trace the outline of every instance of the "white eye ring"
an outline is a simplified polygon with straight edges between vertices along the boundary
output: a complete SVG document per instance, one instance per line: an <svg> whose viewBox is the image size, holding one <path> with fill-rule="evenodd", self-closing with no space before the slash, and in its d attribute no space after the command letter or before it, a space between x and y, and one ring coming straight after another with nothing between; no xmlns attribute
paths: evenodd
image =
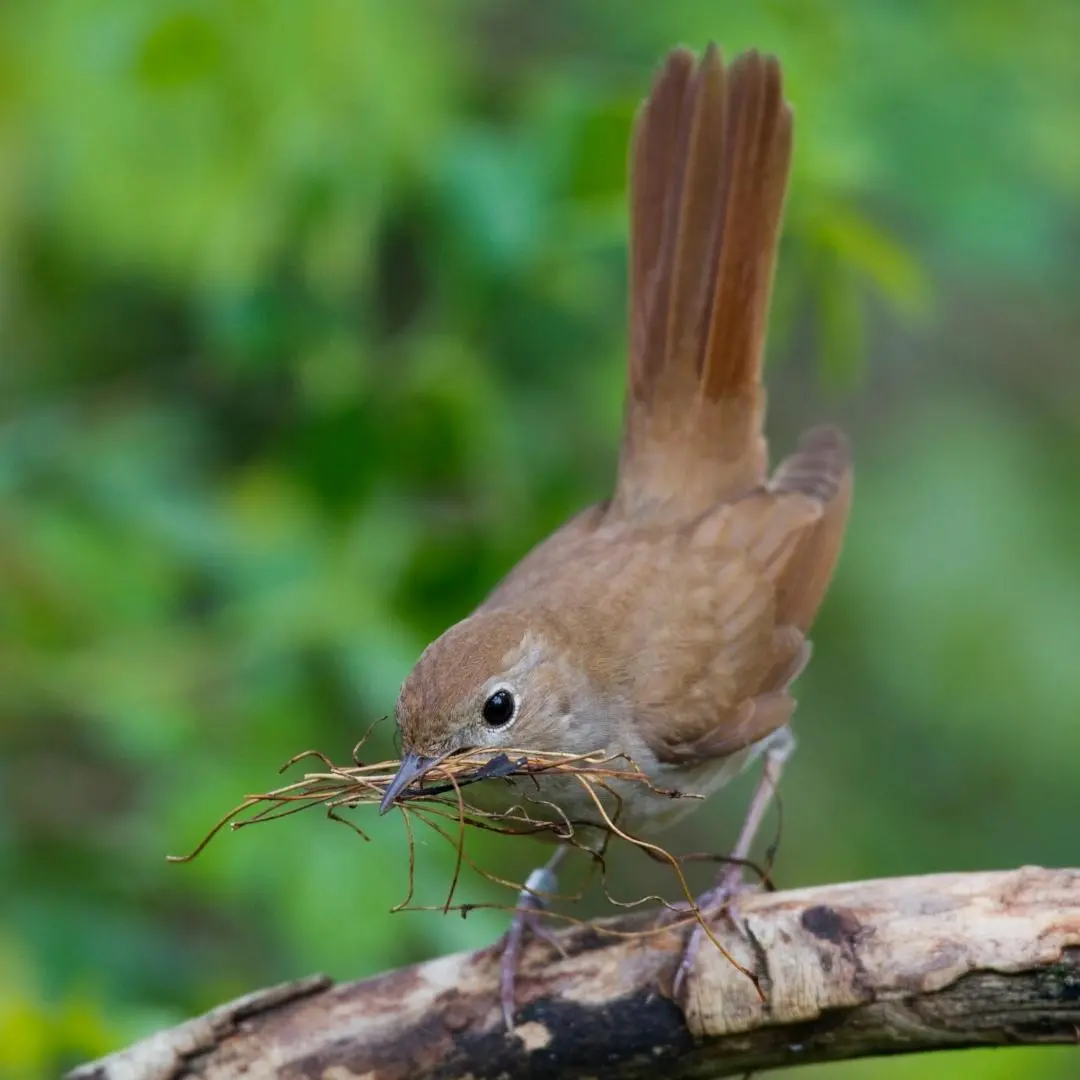
<svg viewBox="0 0 1080 1080"><path fill-rule="evenodd" d="M503 729L509 726L517 716L518 708L517 698L511 689L500 685L489 694L481 710L481 716L485 724L491 729Z"/></svg>

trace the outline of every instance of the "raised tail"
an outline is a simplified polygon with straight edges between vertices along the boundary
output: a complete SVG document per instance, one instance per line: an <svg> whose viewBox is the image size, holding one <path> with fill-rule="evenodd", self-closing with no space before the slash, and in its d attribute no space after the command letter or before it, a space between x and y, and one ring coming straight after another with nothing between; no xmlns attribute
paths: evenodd
<svg viewBox="0 0 1080 1080"><path fill-rule="evenodd" d="M763 484L767 466L762 427L764 408L761 368L769 300L791 154L793 119L782 95L780 68L775 58L749 51L725 67L715 46L710 45L699 65L687 50L672 51L637 119L631 153L630 362L626 425L613 510L621 514L687 518Z"/></svg>

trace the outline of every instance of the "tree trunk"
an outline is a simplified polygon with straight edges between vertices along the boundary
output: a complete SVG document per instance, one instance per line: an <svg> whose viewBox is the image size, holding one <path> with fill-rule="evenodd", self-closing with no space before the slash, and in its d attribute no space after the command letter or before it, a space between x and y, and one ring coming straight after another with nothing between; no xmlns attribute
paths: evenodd
<svg viewBox="0 0 1080 1080"><path fill-rule="evenodd" d="M453 1078L697 1078L737 1076L752 1070L876 1055L962 1047L1076 1043L1080 1029L1080 870L1029 869L882 880L748 896L741 903L742 930L721 924L715 932L732 955L756 973L763 993L706 941L679 1004L667 992L687 926L637 938L613 937L602 931L648 928L641 917L615 919L559 933L565 958L545 942L531 941L525 949L518 982L517 1027L505 1032L498 1007L498 960L493 950L447 957L361 981L336 985L321 975L254 993L72 1073L71 1080L270 1080L449 1080Z"/></svg>

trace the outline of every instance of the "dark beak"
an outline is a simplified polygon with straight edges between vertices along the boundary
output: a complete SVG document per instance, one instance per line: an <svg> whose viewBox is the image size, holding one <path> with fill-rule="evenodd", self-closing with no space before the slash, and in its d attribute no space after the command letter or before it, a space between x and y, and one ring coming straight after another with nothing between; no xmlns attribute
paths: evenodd
<svg viewBox="0 0 1080 1080"><path fill-rule="evenodd" d="M438 762L439 758L424 757L418 754L411 752L405 755L397 772L386 791L381 801L379 808L380 815L385 814L393 805L398 796L404 792L432 766Z"/></svg>

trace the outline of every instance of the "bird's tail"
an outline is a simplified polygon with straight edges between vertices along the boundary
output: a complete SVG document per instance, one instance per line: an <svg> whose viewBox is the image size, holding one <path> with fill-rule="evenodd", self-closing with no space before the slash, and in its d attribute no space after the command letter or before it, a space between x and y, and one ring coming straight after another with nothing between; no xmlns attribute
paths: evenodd
<svg viewBox="0 0 1080 1080"><path fill-rule="evenodd" d="M793 118L782 94L780 68L776 59L749 51L726 67L712 45L698 65L687 50L672 51L637 119L631 154L630 366L626 426L614 506L622 513L688 517L763 484L767 466L762 427L764 404L761 371L768 307L791 155Z"/></svg>

